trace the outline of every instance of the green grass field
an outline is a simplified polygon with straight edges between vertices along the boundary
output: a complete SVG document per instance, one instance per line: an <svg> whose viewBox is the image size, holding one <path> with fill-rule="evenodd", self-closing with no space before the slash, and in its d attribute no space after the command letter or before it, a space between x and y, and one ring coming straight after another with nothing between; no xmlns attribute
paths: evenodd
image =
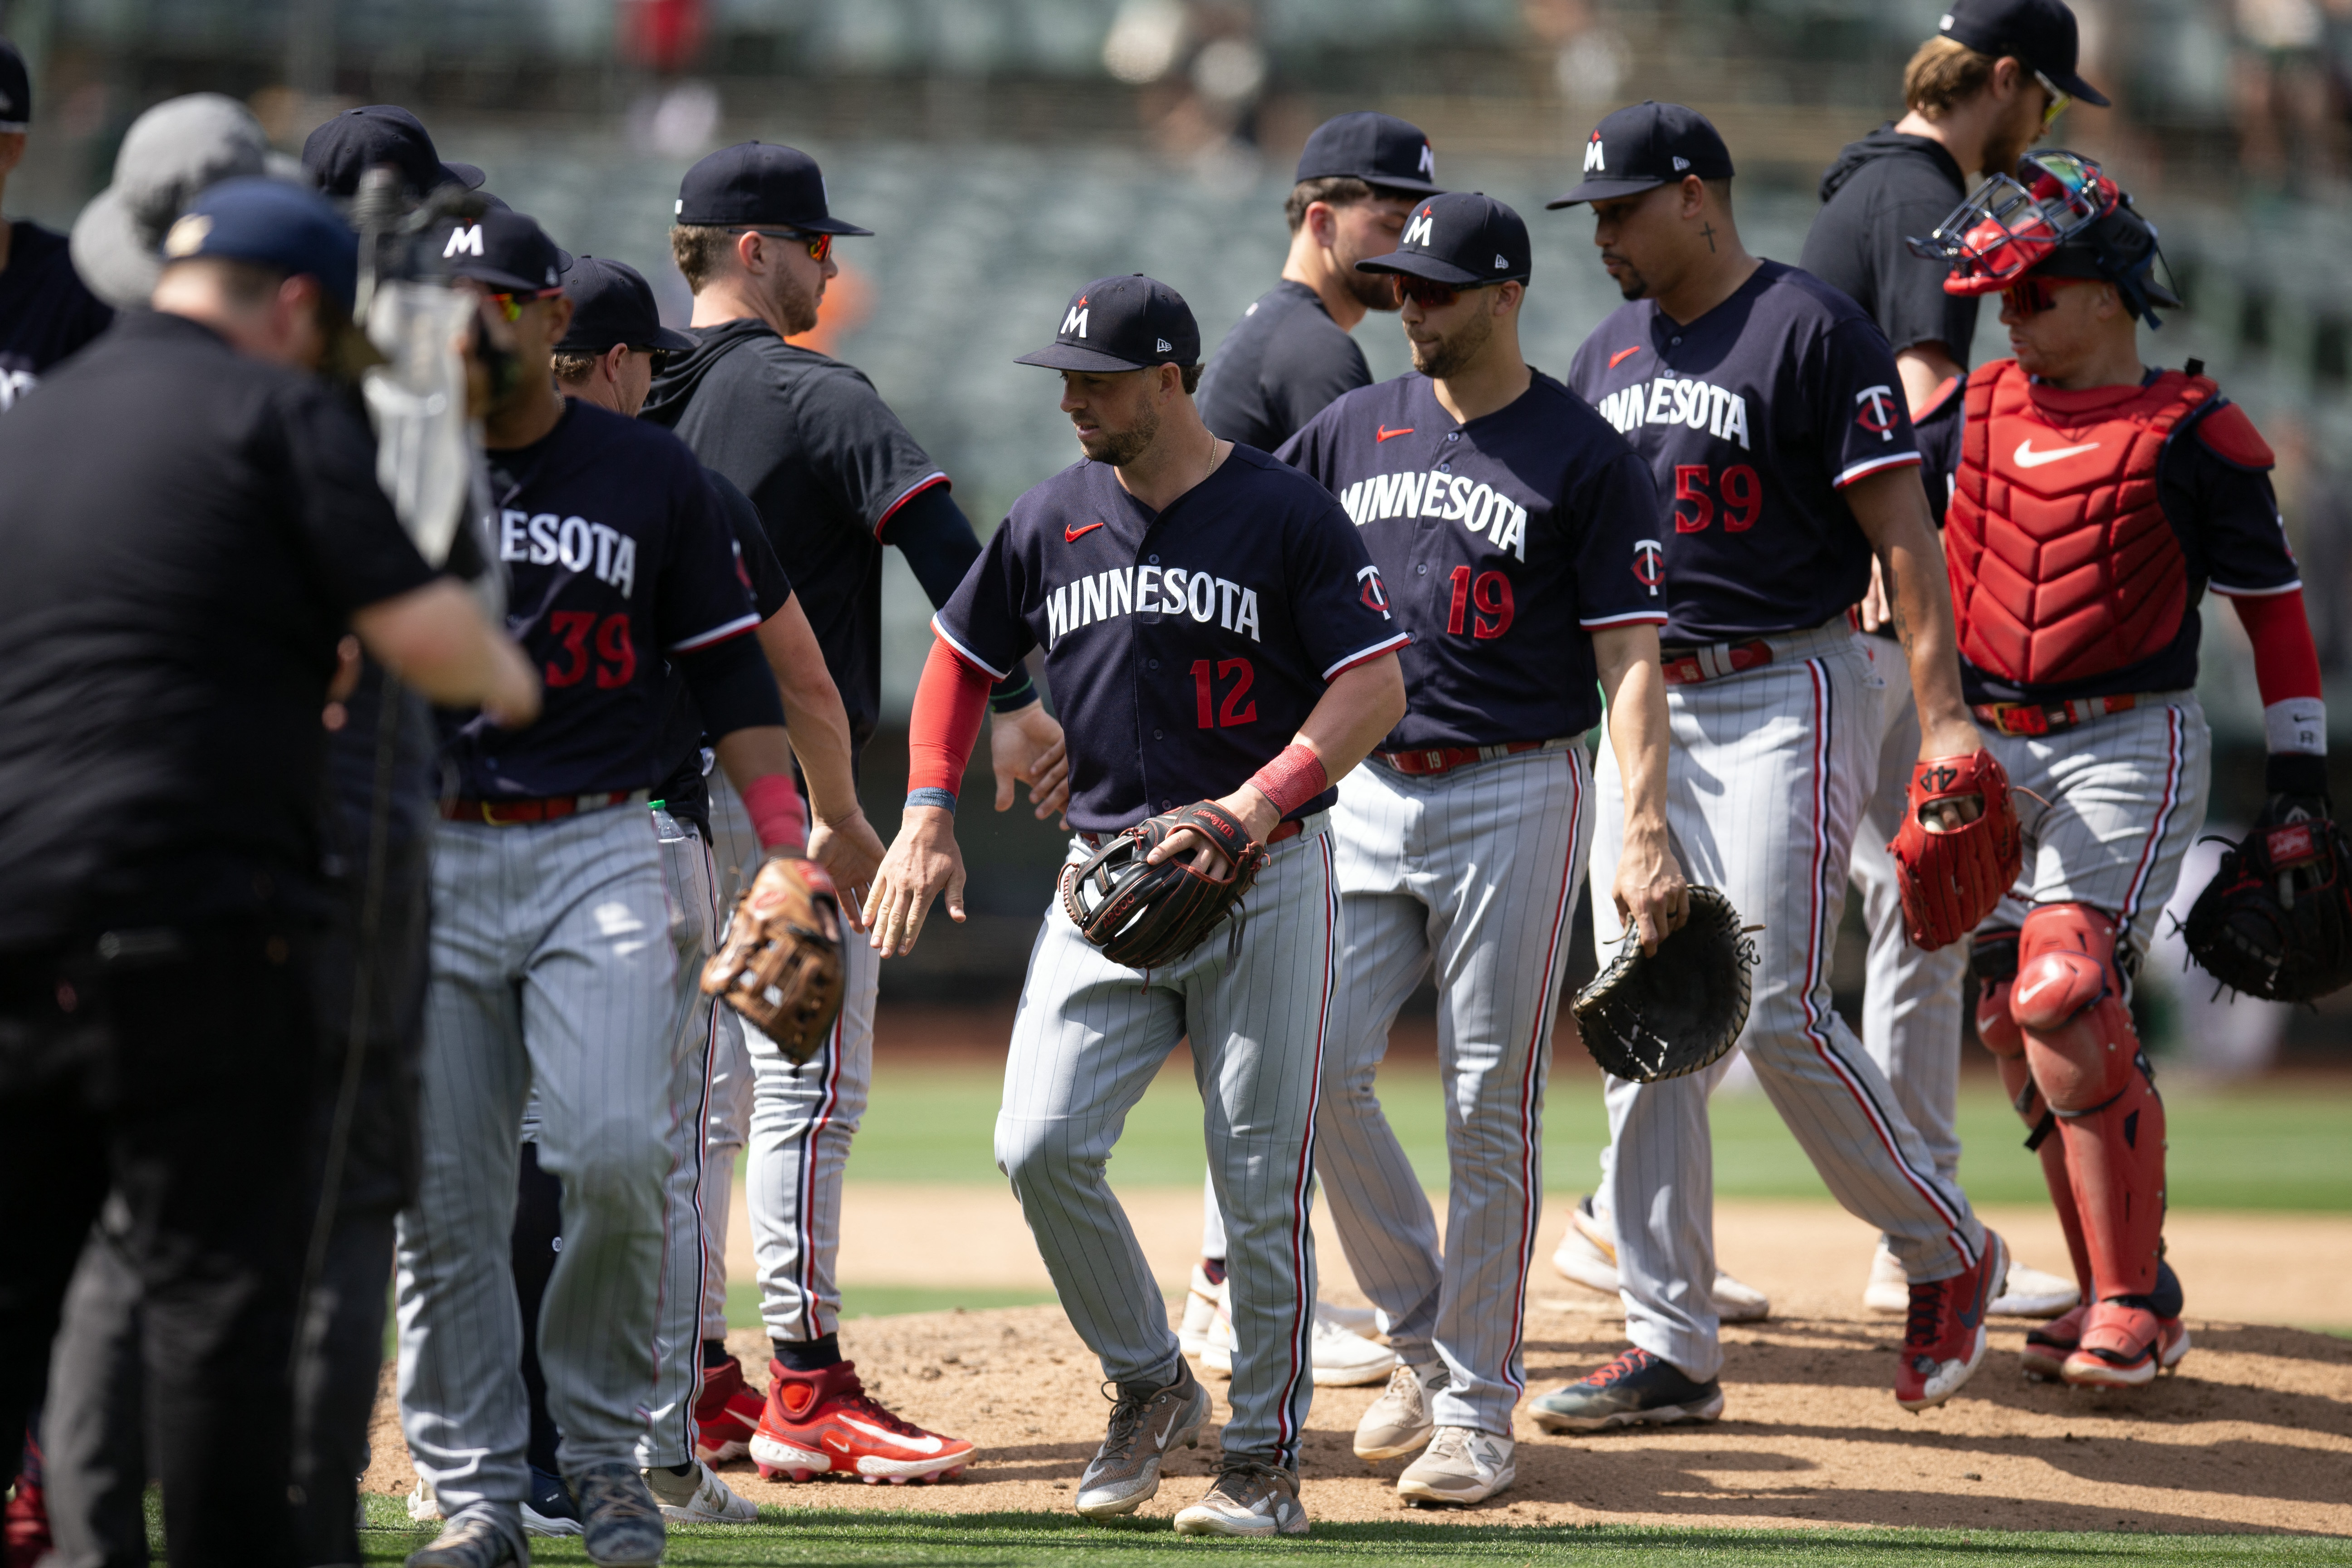
<svg viewBox="0 0 2352 1568"><path fill-rule="evenodd" d="M2176 1209L2352 1212L2352 1087L2302 1080L2208 1092L2176 1090L2168 1096L2170 1205ZM852 1175L858 1181L994 1182L991 1136L1002 1082L996 1070L939 1065L895 1066L879 1065L871 1104L858 1136ZM1717 1193L1726 1196L1829 1198L1825 1187L1762 1094L1719 1095L1713 1107ZM1164 1073L1132 1115L1110 1163L1113 1182L1138 1185L1197 1183L1202 1172L1200 1105L1188 1078ZM1959 1115L1963 1180L1973 1201L1991 1204L2043 1202L2038 1163L2022 1149L2022 1127L1990 1078L1965 1079ZM1580 1073L1554 1083L1547 1108L1545 1175L1550 1191L1578 1193L1592 1184L1607 1130L1597 1079ZM1383 1106L1425 1184L1444 1185L1443 1109L1433 1068L1402 1065L1384 1074Z"/></svg>

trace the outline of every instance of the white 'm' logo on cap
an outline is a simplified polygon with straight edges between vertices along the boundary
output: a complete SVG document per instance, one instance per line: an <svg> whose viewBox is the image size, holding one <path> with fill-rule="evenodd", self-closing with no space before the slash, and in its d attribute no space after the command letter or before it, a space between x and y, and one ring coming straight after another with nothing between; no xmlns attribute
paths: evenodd
<svg viewBox="0 0 2352 1568"><path fill-rule="evenodd" d="M1419 155L1419 168L1423 177L1434 182L1434 169L1433 152L1430 144L1424 141Z"/></svg>
<svg viewBox="0 0 2352 1568"><path fill-rule="evenodd" d="M1082 306L1071 306L1060 330L1063 334L1074 334L1079 339L1087 338L1089 315L1089 310Z"/></svg>
<svg viewBox="0 0 2352 1568"><path fill-rule="evenodd" d="M1433 244L1433 221L1430 209L1425 205L1410 222L1402 237L1402 244L1407 246L1419 245L1426 247Z"/></svg>
<svg viewBox="0 0 2352 1568"><path fill-rule="evenodd" d="M1948 11L1941 16L1938 26L1940 31L1949 31L1954 25L1954 16Z"/></svg>
<svg viewBox="0 0 2352 1568"><path fill-rule="evenodd" d="M464 253L478 258L484 256L484 237L480 224L454 226L445 247L444 259Z"/></svg>
<svg viewBox="0 0 2352 1568"><path fill-rule="evenodd" d="M1583 173L1606 172L1604 147L1599 132L1595 130L1590 140L1584 154Z"/></svg>

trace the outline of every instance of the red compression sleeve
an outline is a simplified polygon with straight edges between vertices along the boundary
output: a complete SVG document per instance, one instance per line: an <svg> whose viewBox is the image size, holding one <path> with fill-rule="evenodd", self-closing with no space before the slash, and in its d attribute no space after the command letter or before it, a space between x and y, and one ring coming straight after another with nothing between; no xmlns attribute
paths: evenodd
<svg viewBox="0 0 2352 1568"><path fill-rule="evenodd" d="M993 678L960 658L944 641L935 638L914 699L909 727L909 805L942 805L950 810L980 731Z"/></svg>
<svg viewBox="0 0 2352 1568"><path fill-rule="evenodd" d="M2265 706L2294 698L2319 699L2322 695L2320 670L2300 588L2275 595L2231 596L2231 603L2252 642L2260 695Z"/></svg>
<svg viewBox="0 0 2352 1568"><path fill-rule="evenodd" d="M803 849L807 841L801 795L788 774L766 774L753 780L740 793L763 850L775 848Z"/></svg>

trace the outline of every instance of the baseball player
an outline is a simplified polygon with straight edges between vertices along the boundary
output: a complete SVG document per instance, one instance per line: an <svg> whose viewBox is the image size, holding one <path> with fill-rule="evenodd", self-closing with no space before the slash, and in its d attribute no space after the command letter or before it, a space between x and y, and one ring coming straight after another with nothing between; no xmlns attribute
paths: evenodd
<svg viewBox="0 0 2352 1568"><path fill-rule="evenodd" d="M1338 494L1390 589L1390 608L1413 639L1401 658L1415 706L1365 764L1341 780L1332 831L1346 937L1318 1121L1318 1163L1354 1274L1382 1310L1402 1364L1357 1427L1356 1452L1375 1460L1426 1449L1398 1479L1404 1498L1459 1505L1482 1501L1513 1481L1512 1410L1524 1388L1521 1324L1540 1200L1540 1114L1569 930L1591 841L1593 795L1581 741L1607 692L1619 775L1633 781L1612 898L1653 949L1686 901L1664 821L1666 713L1656 634L1668 616L1655 541L1657 500L1646 464L1577 395L1524 363L1517 327L1532 262L1528 229L1517 212L1481 194L1434 195L1412 210L1396 252L1358 265L1397 279L1415 373L1341 396L1279 454ZM1397 1009L1433 967L1439 984L1439 1040L1451 1178L1444 1258L1427 1198L1373 1091Z"/></svg>
<svg viewBox="0 0 2352 1568"><path fill-rule="evenodd" d="M1066 1310L1118 1390L1108 1434L1074 1498L1088 1518L1129 1513L1156 1492L1165 1451L1202 1435L1212 1401L1184 1360L1151 1274L1103 1171L1123 1122L1179 1038L1189 1036L1203 1101L1208 1161L1231 1231L1230 1279L1236 1344L1220 1475L1205 1498L1176 1515L1180 1533L1303 1534L1309 1526L1297 1492L1299 1434L1311 1393L1313 1119L1341 945L1328 820L1331 776L1346 774L1405 711L1396 652L1409 638L1387 609L1381 577L1334 499L1292 468L1209 433L1192 405L1200 339L1191 310L1171 289L1138 275L1096 280L1070 300L1054 344L1021 360L1062 372L1063 399L1087 459L1024 494L933 625L938 637L916 697L907 813L866 910L874 946L884 957L910 951L935 894L961 920L963 873L953 834L955 795L987 689L1039 646L1075 744L1069 811L1075 859L1141 818L1213 796L1270 850L1235 925L1168 965L1141 973L1110 963L1055 908L1039 932L1013 1030L995 1146ZM1225 858L1186 828L1152 851L1218 875Z"/></svg>
<svg viewBox="0 0 2352 1568"><path fill-rule="evenodd" d="M1944 290L1942 262L1912 254L1906 240L1928 233L1966 195L1963 170L2008 171L2074 99L2103 107L2108 100L2078 75L2074 18L2059 0L1954 0L1937 36L1922 44L1905 70L1905 117L1846 148L1821 182L1823 205L1807 237L1800 266L1852 296L1889 338L1908 409L1915 419L1951 378L1965 374L1979 300ZM1862 1039L1946 1177L1954 1176L1961 1152L1956 1123L1965 944L1955 942L1929 951L1906 939L1895 863L1886 849L1903 821L1919 727L1906 681L1887 679L1880 693L1879 773L1854 842L1850 877L1861 898L1870 937ZM1993 1312L2052 1318L2077 1304L2074 1284L2012 1258ZM1892 1250L1881 1243L1864 1294L1864 1306L1885 1313L1906 1310L1908 1285ZM1874 584L1860 615L1871 658L1892 668L1900 656L1883 596Z"/></svg>
<svg viewBox="0 0 2352 1568"><path fill-rule="evenodd" d="M2199 598L2207 587L2229 598L2252 645L2269 742L2267 825L2327 814L2320 670L2271 481L2272 453L2249 419L2199 372L2146 368L2136 325L2180 302L2155 279L2156 232L2093 163L2053 151L1984 185L1936 232L1956 293L2000 293L2013 358L1981 366L1919 426L1934 476L1950 476L1946 544L1967 696L2017 790L2027 858L2021 880L1974 937L1978 1026L2030 1131L2072 1251L2083 1302L2026 1339L2028 1373L2093 1385L2142 1385L2189 1351L2180 1287L2163 1259L2165 1113L2127 1010L2132 981L2206 810L2211 745L2197 697Z"/></svg>
<svg viewBox="0 0 2352 1568"><path fill-rule="evenodd" d="M470 721L444 720L453 786L436 842L420 1196L400 1224L401 1405L409 1447L449 1521L438 1540L409 1559L415 1568L487 1568L522 1558L527 1419L509 1247L524 1096L535 1102L540 1163L562 1184L564 1242L539 1321L539 1347L567 1481L593 1563L644 1565L662 1559L663 1521L637 1463L655 1379L666 1180L672 1165L682 965L693 963L706 918L667 884L660 845L643 808L670 766L662 723L667 666L677 667L775 853L798 854L803 829L775 685L750 634L759 623L701 467L669 435L556 391L551 377L523 374L485 421L496 549L509 575L509 620L546 683L546 729L508 738ZM526 216L495 209L449 233L443 253L512 323L520 364L545 363L573 313L559 285L563 255Z"/></svg>
<svg viewBox="0 0 2352 1568"><path fill-rule="evenodd" d="M0 222L0 412L5 412L50 366L70 355L111 323L114 312L84 285L68 257L67 237L26 219ZM11 41L0 37L0 197L4 197L7 177L25 155L32 111L29 76L22 56Z"/></svg>
<svg viewBox="0 0 2352 1568"><path fill-rule="evenodd" d="M710 154L682 179L672 249L695 295L691 351L669 361L658 374L644 416L673 426L703 460L750 496L800 595L848 713L853 757L870 737L879 712L880 586L884 545L898 546L936 605L944 603L980 549L940 469L855 368L783 340L814 325L836 237L871 233L832 216L816 163L794 149L750 142ZM847 944L847 996L832 1041L797 1067L746 1025L751 1084L737 1059L715 1079L711 1167L716 1173L750 1132L748 1190L765 1322L775 1348L764 1402L719 1346L698 1410L709 1456L745 1444L770 1479L829 1472L930 1480L971 1463L971 1445L915 1427L870 1400L838 1347L839 1291L834 1277L845 1167L870 1086L877 962L865 943ZM1040 816L1059 809L1066 787L1059 727L1046 713L1025 670L1013 670L992 696L1000 808L1011 804L1013 775L1028 780ZM808 782L816 819L810 850L833 870L853 912L883 848L854 797L813 770ZM724 1336L723 1275L707 1301L705 1336ZM715 791L714 820L724 846L734 803ZM705 1182L707 1213L723 1186Z"/></svg>
<svg viewBox="0 0 2352 1568"><path fill-rule="evenodd" d="M1876 762L1871 667L1847 628L1845 608L1861 597L1874 553L1890 577L1927 756L1975 753L1979 742L1959 692L1949 612L1910 427L1884 337L1849 299L1795 268L1749 257L1740 243L1730 204L1731 159L1713 125L1683 106L1646 103L1613 112L1591 134L1581 184L1550 205L1593 204L1601 259L1628 300L1584 342L1568 383L1626 436L1657 479L1668 620L1663 637L1673 741L1667 776L1667 823L1691 879L1718 887L1761 931L1745 1047L1767 1091L1838 1201L1889 1236L1911 1281L1911 1306L1895 1384L1906 1409L1950 1399L1982 1359L1984 1307L2005 1270L2005 1250L1934 1162L1879 1071L1830 1005L1829 953L1843 907L1849 851ZM1647 1085L1611 1079L1606 1089L1614 1152L1605 1181L1633 1346L1608 1367L1534 1403L1534 1418L1554 1432L1718 1416L1724 1405L1713 1280L1711 1152L1706 1109L1717 1068ZM1595 883L1614 882L1626 795L1612 752L1601 753ZM1618 918L1596 908L1596 939L1615 940Z"/></svg>
<svg viewBox="0 0 2352 1568"><path fill-rule="evenodd" d="M1284 209L1292 238L1278 286L1252 304L1228 332L1202 372L1198 403L1204 424L1220 436L1271 453L1339 395L1370 384L1370 369L1349 332L1370 311L1395 311L1399 300L1390 277L1358 270L1357 262L1392 251L1414 201L1437 191L1431 142L1418 128L1393 116L1361 110L1328 120L1307 139ZM1179 1331L1184 1348L1213 1370L1229 1372L1232 1338L1224 1286L1225 1231L1204 1173L1203 1240ZM1341 1385L1375 1381L1392 1372L1396 1357L1371 1339L1373 1313L1318 1301L1313 1349L1317 1383Z"/></svg>

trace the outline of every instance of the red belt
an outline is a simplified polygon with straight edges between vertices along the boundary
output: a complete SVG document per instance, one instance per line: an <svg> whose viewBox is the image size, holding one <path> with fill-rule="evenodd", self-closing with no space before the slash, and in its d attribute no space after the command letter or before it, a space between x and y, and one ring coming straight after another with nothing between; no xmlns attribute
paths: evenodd
<svg viewBox="0 0 2352 1568"><path fill-rule="evenodd" d="M2147 699L2141 694L2122 694L2044 703L1990 703L1973 706L1972 712L1978 720L2007 736L2038 736L2072 728L2104 715L2131 710Z"/></svg>
<svg viewBox="0 0 2352 1568"><path fill-rule="evenodd" d="M1773 651L1769 639L1759 638L1742 642L1715 645L1662 656L1663 676L1668 685L1696 684L1766 666L1773 661Z"/></svg>
<svg viewBox="0 0 2352 1568"><path fill-rule="evenodd" d="M567 796L503 800L488 800L457 797L440 801L440 815L446 820L500 826L541 824L607 808L648 801L648 792L604 792Z"/></svg>
<svg viewBox="0 0 2352 1568"><path fill-rule="evenodd" d="M1385 765L1408 775L1423 776L1440 774L1483 761L1543 750L1552 742L1538 741L1504 743L1479 747L1455 747L1375 752L1376 758Z"/></svg>
<svg viewBox="0 0 2352 1568"><path fill-rule="evenodd" d="M1281 823L1263 842L1268 846L1280 843L1299 836L1304 829L1303 820L1293 819ZM1119 837L1117 833L1102 834L1081 830L1076 836L1091 848L1100 848L1104 843Z"/></svg>

